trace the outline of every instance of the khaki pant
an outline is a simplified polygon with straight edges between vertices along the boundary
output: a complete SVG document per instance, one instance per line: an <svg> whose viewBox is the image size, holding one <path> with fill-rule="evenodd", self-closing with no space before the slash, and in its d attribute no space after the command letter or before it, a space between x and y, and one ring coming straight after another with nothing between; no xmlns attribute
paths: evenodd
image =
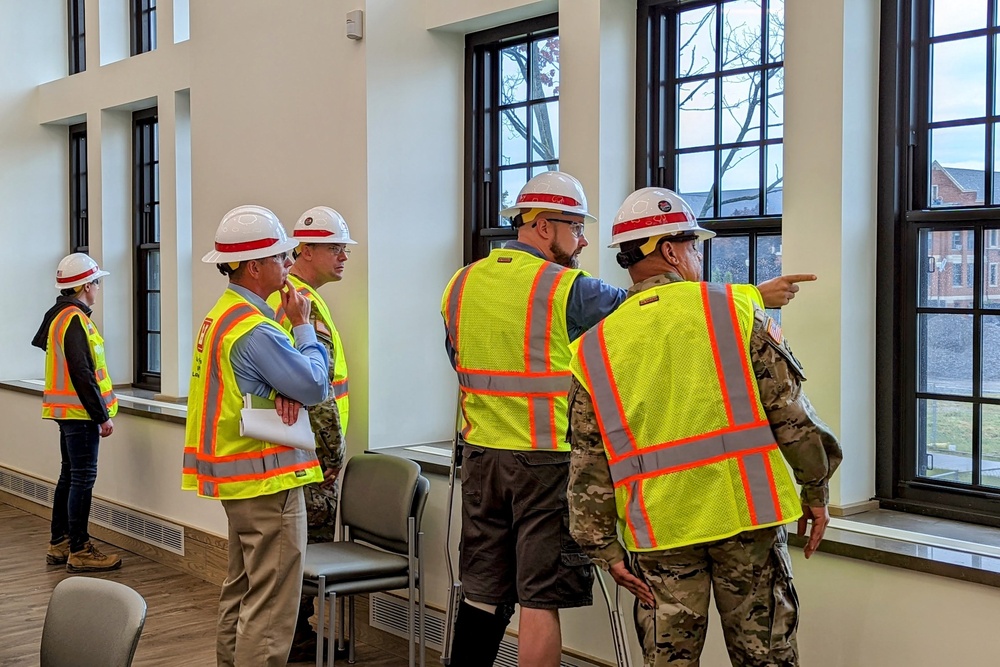
<svg viewBox="0 0 1000 667"><path fill-rule="evenodd" d="M217 643L217 664L221 667L282 667L286 664L292 640L302 584L302 560L307 540L306 515L302 488L294 489L256 498L222 501L229 522L229 558L227 578L223 584L220 598Z"/></svg>
<svg viewBox="0 0 1000 667"><path fill-rule="evenodd" d="M792 582L791 564L787 550L785 526L747 531L721 541L661 551L632 554L631 569L650 585L657 603L656 610L636 606L636 627L643 650L645 667L698 667L707 631L710 595L713 590L732 664L741 667L793 667L799 665L795 638L798 619L798 601Z"/></svg>

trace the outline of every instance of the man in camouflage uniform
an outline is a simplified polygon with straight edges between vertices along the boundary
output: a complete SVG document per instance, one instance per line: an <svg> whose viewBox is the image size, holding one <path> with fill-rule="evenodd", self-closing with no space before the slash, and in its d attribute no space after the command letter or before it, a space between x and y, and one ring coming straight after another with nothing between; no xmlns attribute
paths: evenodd
<svg viewBox="0 0 1000 667"><path fill-rule="evenodd" d="M331 390L323 402L307 409L316 444L317 456L324 472L324 483L307 485L303 488L307 513L308 543L332 542L336 540L336 521L339 492L339 475L344 463L346 422L346 369L341 341L332 321L328 306L316 290L330 282L340 281L350 252L347 246L356 243L350 237L346 223L340 214L328 207L314 207L300 216L292 235L302 241L294 253L295 260L289 271L289 280L296 289L313 303L310 320L315 329L317 338L329 352ZM292 662L311 659L315 656L316 637L310 624L310 618L313 614L313 597L302 596L290 658ZM287 329L287 320L279 306L276 317Z"/></svg>
<svg viewBox="0 0 1000 667"><path fill-rule="evenodd" d="M575 376L569 394L571 459L568 498L571 534L593 560L610 571L616 582L636 594L635 620L646 667L698 666L707 628L710 591L713 587L727 645L734 666L798 665L795 637L798 612L784 525L745 530L725 539L661 550L625 551L616 528L625 519L619 517L611 469L593 399ZM803 534L808 520L813 522L805 552L808 559L820 544L828 519L828 482L843 457L837 438L818 417L802 390L803 370L774 321L760 307L755 309L749 351L763 409L779 448L801 487L802 516L798 531ZM681 223L673 234L662 234L671 224L640 232L651 236L622 242L619 263L628 268L634 283L627 296L677 281L701 281L702 265L699 236L705 238L691 212L687 231ZM687 206L670 191L649 188L659 200L660 211ZM645 408L671 411L670 396L649 397ZM621 209L639 209L640 190ZM656 507L644 507L654 517ZM619 221L630 216L619 211Z"/></svg>

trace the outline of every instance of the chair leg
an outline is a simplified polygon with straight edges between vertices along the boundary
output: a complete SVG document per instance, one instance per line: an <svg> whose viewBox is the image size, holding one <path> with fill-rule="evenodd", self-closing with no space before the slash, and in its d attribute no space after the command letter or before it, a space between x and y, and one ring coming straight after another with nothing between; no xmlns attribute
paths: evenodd
<svg viewBox="0 0 1000 667"><path fill-rule="evenodd" d="M424 580L422 551L423 541L423 532L419 532L417 538L417 584L419 588L419 632L420 652L419 661L420 667L425 667L426 659L425 614L426 608L424 596Z"/></svg>
<svg viewBox="0 0 1000 667"><path fill-rule="evenodd" d="M415 517L410 517L408 521L408 632L409 645L408 660L409 667L415 667L416 611L415 606L416 602L415 596L416 565L414 552L415 542Z"/></svg>
<svg viewBox="0 0 1000 667"><path fill-rule="evenodd" d="M325 583L325 575L320 575L318 580L317 601L317 626L316 633L317 637L316 646L316 667L322 667L322 657L325 638L325 620L324 616L326 600Z"/></svg>
<svg viewBox="0 0 1000 667"><path fill-rule="evenodd" d="M351 596L349 599L349 633L348 656L348 662L355 665L356 659L355 653L356 641L355 606L355 597Z"/></svg>
<svg viewBox="0 0 1000 667"><path fill-rule="evenodd" d="M330 630L326 633L329 640L329 648L326 655L326 667L333 667L334 654L337 652L334 649L334 634L336 634L337 620L337 593L330 593Z"/></svg>
<svg viewBox="0 0 1000 667"><path fill-rule="evenodd" d="M346 628L345 623L346 618L345 607L345 598L341 596L339 614L340 612L340 622L338 642L339 651L343 651L345 647Z"/></svg>

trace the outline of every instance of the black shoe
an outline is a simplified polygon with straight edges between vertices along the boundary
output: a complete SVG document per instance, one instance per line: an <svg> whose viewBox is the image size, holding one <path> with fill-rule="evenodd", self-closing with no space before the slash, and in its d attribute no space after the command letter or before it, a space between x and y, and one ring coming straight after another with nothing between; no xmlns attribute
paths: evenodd
<svg viewBox="0 0 1000 667"><path fill-rule="evenodd" d="M316 653L316 638L314 634L313 636L294 642L289 655L288 662L314 662ZM334 656L335 660L346 660L349 656L349 652L350 642L345 642L343 650L335 642L335 649ZM326 662L328 655L328 643L324 648L322 661Z"/></svg>

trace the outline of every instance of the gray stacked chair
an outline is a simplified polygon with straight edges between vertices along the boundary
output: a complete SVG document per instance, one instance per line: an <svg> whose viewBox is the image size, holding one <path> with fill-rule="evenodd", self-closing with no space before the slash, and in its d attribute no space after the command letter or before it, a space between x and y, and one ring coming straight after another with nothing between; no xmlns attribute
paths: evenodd
<svg viewBox="0 0 1000 667"><path fill-rule="evenodd" d="M326 607L330 618L328 665L332 667L335 653L333 643L337 619L336 598L349 598L349 663L355 663L355 620L354 595L402 589L408 590L409 666L415 666L415 644L419 635L421 667L425 664L423 571L421 519L430 487L418 464L406 459L377 453L365 453L351 458L346 465L339 506L343 534L342 541L308 545L305 556L303 593L318 597L318 628L316 666L322 666ZM417 628L417 607L419 607L419 632Z"/></svg>
<svg viewBox="0 0 1000 667"><path fill-rule="evenodd" d="M40 648L40 667L129 667L132 662L145 620L147 606L142 596L130 587L113 581L83 576L66 578L55 587L47 607Z"/></svg>

